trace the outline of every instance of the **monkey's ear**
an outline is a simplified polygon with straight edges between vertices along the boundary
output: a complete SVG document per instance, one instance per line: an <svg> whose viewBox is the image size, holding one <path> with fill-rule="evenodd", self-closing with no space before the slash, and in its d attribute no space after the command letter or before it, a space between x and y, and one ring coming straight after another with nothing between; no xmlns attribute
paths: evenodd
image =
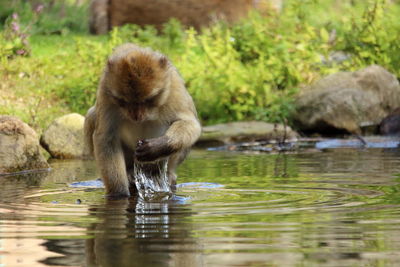
<svg viewBox="0 0 400 267"><path fill-rule="evenodd" d="M162 56L159 60L159 66L163 69L165 69L166 68L168 63L168 59L164 56Z"/></svg>

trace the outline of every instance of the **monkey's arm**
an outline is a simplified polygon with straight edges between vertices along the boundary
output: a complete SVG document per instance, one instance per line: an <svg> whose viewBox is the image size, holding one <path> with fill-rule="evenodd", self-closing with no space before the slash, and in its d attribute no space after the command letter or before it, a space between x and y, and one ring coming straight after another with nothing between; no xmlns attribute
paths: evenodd
<svg viewBox="0 0 400 267"><path fill-rule="evenodd" d="M126 171L124 156L119 136L118 128L119 124L119 117L115 110L111 108L105 108L103 105L102 109L97 109L96 127L93 138L94 148L94 152L107 192L107 196L114 197L125 196L129 196L129 184Z"/></svg>
<svg viewBox="0 0 400 267"><path fill-rule="evenodd" d="M181 116L171 124L165 135L168 139L168 145L175 151L191 147L199 137L201 132L201 127L199 122L194 114L181 114Z"/></svg>
<svg viewBox="0 0 400 267"><path fill-rule="evenodd" d="M135 152L136 156L139 161L153 161L170 155L174 153L191 147L199 137L201 132L201 127L196 115L196 112L193 104L191 107L176 113L176 116L168 129L164 135L157 138L147 139L138 145Z"/></svg>
<svg viewBox="0 0 400 267"><path fill-rule="evenodd" d="M94 129L95 131L95 127L96 113L95 108L93 105L88 111L85 117L84 126L84 152L86 156L89 156L94 157L93 137Z"/></svg>
<svg viewBox="0 0 400 267"><path fill-rule="evenodd" d="M168 140L168 145L175 151L185 149L191 147L196 141L199 137L201 133L201 126L197 117L196 109L193 101L191 97L184 87L179 88L181 89L172 93L172 95L175 100L173 106L170 113L175 115L174 116L171 121L172 122L165 135ZM179 95L173 95L179 93Z"/></svg>

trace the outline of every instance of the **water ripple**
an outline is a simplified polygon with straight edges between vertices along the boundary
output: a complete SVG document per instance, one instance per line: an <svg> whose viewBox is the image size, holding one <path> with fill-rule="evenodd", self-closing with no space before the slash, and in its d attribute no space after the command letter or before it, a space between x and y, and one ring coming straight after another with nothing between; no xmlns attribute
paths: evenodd
<svg viewBox="0 0 400 267"><path fill-rule="evenodd" d="M22 259L31 264L25 266L51 265L74 266L130 266L133 260L140 266L281 266L373 266L384 265L395 266L400 260L400 200L399 196L400 151L340 148L314 153L263 155L246 155L224 152L194 152L181 168L179 174L179 182L175 196L171 200L151 203L135 199L107 200L104 196L104 188L93 168L93 163L80 161L75 166L72 161L54 163L52 172L43 177L5 177L0 180L3 189L0 193L0 262ZM18 243L24 250L16 249ZM22 240L31 247L24 246Z"/></svg>

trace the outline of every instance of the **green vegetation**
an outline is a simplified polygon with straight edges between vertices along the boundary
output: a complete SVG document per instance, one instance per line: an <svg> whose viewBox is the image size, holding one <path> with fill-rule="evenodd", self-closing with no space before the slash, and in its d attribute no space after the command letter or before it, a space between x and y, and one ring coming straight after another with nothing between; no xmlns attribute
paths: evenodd
<svg viewBox="0 0 400 267"><path fill-rule="evenodd" d="M115 29L107 36L90 36L87 32L87 3L77 4L72 0L56 1L41 1L43 7L20 1L12 1L13 5L3 8L0 0L0 21L3 25L0 35L0 77L0 114L15 114L39 129L48 124L50 119L67 112L77 112L83 114L94 102L96 88L105 59L115 45L126 42L132 42L158 50L168 55L180 71L195 101L203 124L238 120L253 119L275 122L290 119L295 94L304 86L323 76L341 70L355 70L371 64L381 65L400 77L400 47L398 39L400 32L400 5L392 1L376 0L359 1L309 0L287 0L282 14L269 14L262 16L256 13L232 26L221 22L198 33L193 29L184 29L177 20L172 20L159 32L151 26L142 28L135 25L128 25ZM334 51L343 51L347 59L342 61L329 60Z"/></svg>

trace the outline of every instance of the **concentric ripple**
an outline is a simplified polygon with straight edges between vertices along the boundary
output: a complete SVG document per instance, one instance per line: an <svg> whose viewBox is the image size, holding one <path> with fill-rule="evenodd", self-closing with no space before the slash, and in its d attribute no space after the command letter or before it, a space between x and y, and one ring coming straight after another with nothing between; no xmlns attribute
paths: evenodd
<svg viewBox="0 0 400 267"><path fill-rule="evenodd" d="M171 200L151 203L135 199L107 200L92 161L61 161L52 163L53 170L46 174L34 174L15 177L0 177L0 266L38 266L42 265L85 266L313 266L373 266L382 265L395 266L400 260L400 201L399 192L400 154L397 149L342 149L326 149L322 152L274 155L195 151L180 169L176 194Z"/></svg>

